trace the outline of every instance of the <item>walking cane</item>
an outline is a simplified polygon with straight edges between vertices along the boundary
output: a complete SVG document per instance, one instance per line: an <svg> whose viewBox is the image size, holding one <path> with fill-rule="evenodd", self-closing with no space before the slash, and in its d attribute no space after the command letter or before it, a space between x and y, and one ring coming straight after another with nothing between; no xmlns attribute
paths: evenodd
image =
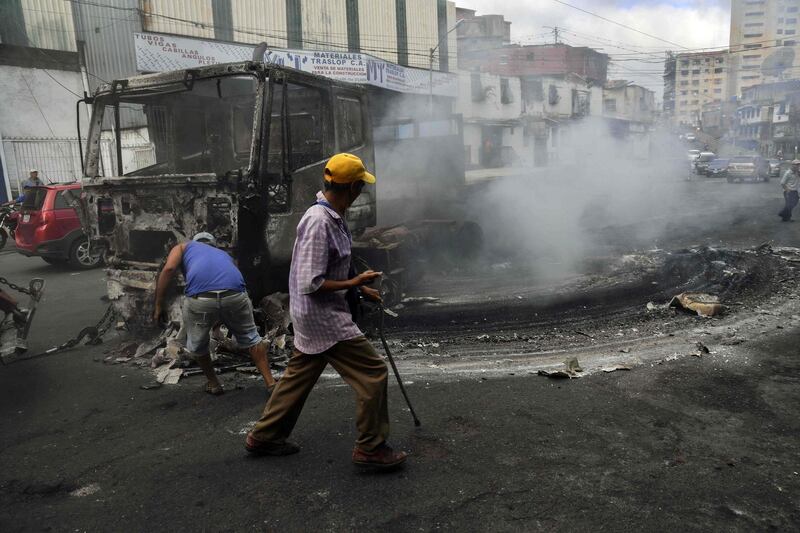
<svg viewBox="0 0 800 533"><path fill-rule="evenodd" d="M386 311L382 302L379 305L380 318L379 325L379 333L382 344L386 354L397 380L400 389L404 397L413 418L415 427L419 427L421 423L416 414L406 391L399 372L391 353L384 335L384 322Z"/></svg>

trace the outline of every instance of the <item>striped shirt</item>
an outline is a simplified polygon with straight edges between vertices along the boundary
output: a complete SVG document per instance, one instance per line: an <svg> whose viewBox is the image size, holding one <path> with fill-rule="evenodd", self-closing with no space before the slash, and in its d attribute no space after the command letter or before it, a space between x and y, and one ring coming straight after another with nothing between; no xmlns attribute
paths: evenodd
<svg viewBox="0 0 800 533"><path fill-rule="evenodd" d="M317 291L325 280L347 281L350 267L352 240L347 224L335 210L317 203L307 210L297 227L297 236L294 246L289 279L290 313L293 323L295 348L305 354L316 354L324 352L338 342L355 338L364 335L354 322L345 298L346 291L322 292ZM317 202L326 200L320 191L317 195Z"/></svg>

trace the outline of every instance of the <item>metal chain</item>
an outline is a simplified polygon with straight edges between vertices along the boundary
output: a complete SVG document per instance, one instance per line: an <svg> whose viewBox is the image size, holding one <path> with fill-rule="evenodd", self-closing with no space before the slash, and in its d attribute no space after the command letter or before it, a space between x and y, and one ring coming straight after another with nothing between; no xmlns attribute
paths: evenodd
<svg viewBox="0 0 800 533"><path fill-rule="evenodd" d="M37 355L38 356L52 355L56 353L73 347L80 343L86 336L90 337L85 345L97 345L101 343L103 337L113 323L116 313L111 303L101 318L96 325L86 327L80 330L76 336L68 340L63 343Z"/></svg>
<svg viewBox="0 0 800 533"><path fill-rule="evenodd" d="M26 288L17 285L9 281L5 277L0 277L0 284L6 285L13 290L28 295L33 295L32 291Z"/></svg>

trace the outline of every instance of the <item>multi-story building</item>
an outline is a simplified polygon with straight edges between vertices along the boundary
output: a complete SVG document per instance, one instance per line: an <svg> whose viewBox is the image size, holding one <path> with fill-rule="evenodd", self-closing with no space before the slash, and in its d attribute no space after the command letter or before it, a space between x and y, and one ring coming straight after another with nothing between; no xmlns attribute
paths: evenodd
<svg viewBox="0 0 800 533"><path fill-rule="evenodd" d="M510 45L478 51L466 52L459 48L459 66L466 70L477 70L503 76L515 75L532 76L563 76L569 74L576 74L595 83L603 84L607 79L609 56L587 47L575 47L563 44L533 45L521 45L514 44ZM462 38L459 34L459 47Z"/></svg>
<svg viewBox="0 0 800 533"><path fill-rule="evenodd" d="M456 15L460 22L457 30L458 46L458 64L460 69L464 70L485 72L501 76L564 76L568 74L576 74L583 78L596 83L602 84L606 82L609 57L588 47L575 47L563 44L527 45L510 44L510 22L506 21L502 15L476 15L474 10L457 8Z"/></svg>
<svg viewBox="0 0 800 533"><path fill-rule="evenodd" d="M699 53L680 53L675 55L674 110L673 117L674 123L680 125L699 126L701 122L703 107L708 104L717 104L727 99L727 72L730 62L730 58L727 50L721 50Z"/></svg>
<svg viewBox="0 0 800 533"><path fill-rule="evenodd" d="M465 54L471 57L492 50L499 49L510 44L510 32L511 22L505 20L504 15L476 15L476 10L456 7L456 18L461 21L457 33L459 54L459 58ZM465 68L460 63L459 68Z"/></svg>
<svg viewBox="0 0 800 533"><path fill-rule="evenodd" d="M736 126L730 134L730 142L739 148L756 151L766 156L774 155L780 150L785 154L796 153L797 114L793 115L793 103L797 101L800 90L800 80L789 80L781 82L762 84L744 89L736 113Z"/></svg>
<svg viewBox="0 0 800 533"><path fill-rule="evenodd" d="M800 77L800 58L796 52L800 29L800 0L732 0L731 5L730 49L732 57L729 73L729 95L740 96L744 89L755 85Z"/></svg>
<svg viewBox="0 0 800 533"><path fill-rule="evenodd" d="M664 72L663 77L664 82L663 101L663 115L666 120L672 121L675 113L676 81L676 58L674 52L667 52L666 55Z"/></svg>
<svg viewBox="0 0 800 533"><path fill-rule="evenodd" d="M606 122L608 130L612 136L626 140L630 147L632 157L645 157L649 155L650 134L655 118L655 92L627 80L610 80L603 89L603 111L602 115Z"/></svg>
<svg viewBox="0 0 800 533"><path fill-rule="evenodd" d="M523 135L523 100L521 96L521 83L519 77L502 77L486 73L476 72L459 76L459 95L456 106L457 112L463 116L465 163L468 171L472 172L479 169L495 169L521 166L532 163L532 158L526 158Z"/></svg>

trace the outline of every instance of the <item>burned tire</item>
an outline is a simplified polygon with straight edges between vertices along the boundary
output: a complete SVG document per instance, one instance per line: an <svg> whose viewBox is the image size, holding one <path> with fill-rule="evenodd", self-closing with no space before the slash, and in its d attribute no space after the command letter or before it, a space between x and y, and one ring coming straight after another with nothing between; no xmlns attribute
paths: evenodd
<svg viewBox="0 0 800 533"><path fill-rule="evenodd" d="M95 268L101 265L102 261L102 255L97 251L91 249L89 239L85 237L77 238L70 248L68 261L70 266L75 269L84 270Z"/></svg>

